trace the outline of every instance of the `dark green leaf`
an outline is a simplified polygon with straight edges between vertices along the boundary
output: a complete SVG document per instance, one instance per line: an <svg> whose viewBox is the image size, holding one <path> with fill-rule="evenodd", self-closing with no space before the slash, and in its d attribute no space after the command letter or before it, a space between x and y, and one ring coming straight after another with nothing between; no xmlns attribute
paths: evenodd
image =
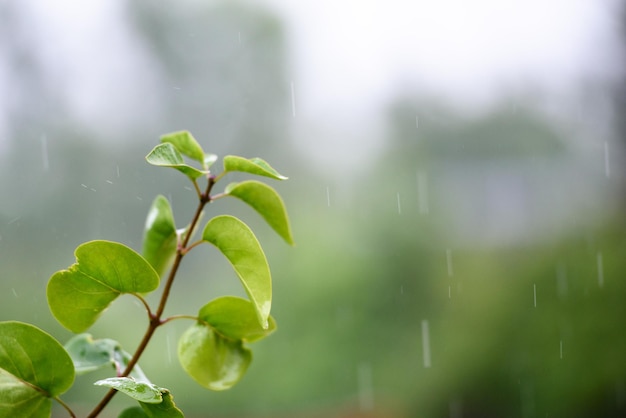
<svg viewBox="0 0 626 418"><path fill-rule="evenodd" d="M122 412L118 417L119 418L150 418L144 411L141 407L137 406L129 408L128 408L123 411Z"/></svg>
<svg viewBox="0 0 626 418"><path fill-rule="evenodd" d="M94 323L105 308L122 293L145 293L155 290L159 284L159 276L148 262L133 250L119 243L107 241L91 241L78 246L75 252L77 262L65 270L59 271L52 276L48 284L47 291L48 303L54 316L63 326L76 333L84 331Z"/></svg>
<svg viewBox="0 0 626 418"><path fill-rule="evenodd" d="M226 215L221 215L210 220L204 229L202 239L216 246L226 257L234 268L254 306L259 322L264 329L268 329L268 318L270 313L272 294L271 275L265 255L257 239L249 227L237 218Z"/></svg>
<svg viewBox="0 0 626 418"><path fill-rule="evenodd" d="M164 143L159 145L158 145L146 156L146 160L153 165L173 168L183 173L192 180L194 180L208 173L208 172L199 170L184 163L181 153L170 143Z"/></svg>
<svg viewBox="0 0 626 418"><path fill-rule="evenodd" d="M288 243L293 245L293 239L289 222L285 206L279 194L271 187L261 182L251 180L238 183L232 183L226 188L225 193L238 198L245 202L257 211L276 232Z"/></svg>
<svg viewBox="0 0 626 418"><path fill-rule="evenodd" d="M240 380L249 366L252 357L250 351L242 345L242 341L232 341L221 336L205 325L195 324L184 333L179 341L178 350L179 359L183 368L197 383L211 390L219 391L230 388Z"/></svg>
<svg viewBox="0 0 626 418"><path fill-rule="evenodd" d="M177 246L177 234L173 214L168 200L163 196L159 194L154 201L148 213L145 226L142 255L152 266L161 277L169 267L176 252Z"/></svg>
<svg viewBox="0 0 626 418"><path fill-rule="evenodd" d="M51 408L50 398L58 396L70 388L74 380L74 368L70 357L60 344L50 335L32 325L14 321L0 322L0 417L49 417Z"/></svg>
<svg viewBox="0 0 626 418"><path fill-rule="evenodd" d="M151 383L137 381L129 377L116 377L100 380L94 383L94 385L107 387L115 389L142 403L147 403L156 404L162 402L161 390L155 385Z"/></svg>
<svg viewBox="0 0 626 418"><path fill-rule="evenodd" d="M242 340L250 342L256 341L272 333L276 328L276 324L273 318L269 316L269 325L268 329L263 329L259 324L254 307L250 301L240 298L232 296L226 296L215 299L201 308L198 315L200 319L207 323L219 333L228 338L234 340Z"/></svg>
<svg viewBox="0 0 626 418"><path fill-rule="evenodd" d="M171 133L161 136L161 143L171 143L181 154L185 155L198 162L204 164L205 155L203 150L199 144L192 135L191 133L185 130Z"/></svg>
<svg viewBox="0 0 626 418"><path fill-rule="evenodd" d="M224 157L224 172L234 171L245 172L251 174L268 177L279 180L285 180L288 178L281 175L266 162L259 158L246 159L242 157L229 155Z"/></svg>

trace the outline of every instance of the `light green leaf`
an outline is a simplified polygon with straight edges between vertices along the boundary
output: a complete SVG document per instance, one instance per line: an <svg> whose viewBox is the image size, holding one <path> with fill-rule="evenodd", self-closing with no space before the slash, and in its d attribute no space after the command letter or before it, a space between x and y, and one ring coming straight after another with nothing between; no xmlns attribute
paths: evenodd
<svg viewBox="0 0 626 418"><path fill-rule="evenodd" d="M264 253L256 237L247 225L235 217L227 215L222 215L209 220L203 232L202 239L215 245L226 257L234 268L254 306L259 322L264 329L268 329L268 318L271 310L272 290L270 270Z"/></svg>
<svg viewBox="0 0 626 418"><path fill-rule="evenodd" d="M257 211L276 232L289 244L294 244L286 209L282 199L278 193L272 188L264 183L257 181L251 180L238 183L232 183L226 187L225 194L239 198Z"/></svg>
<svg viewBox="0 0 626 418"><path fill-rule="evenodd" d="M82 374L97 370L106 367L113 367L119 375L125 370L132 357L131 355L122 349L120 343L111 339L95 339L89 334L80 334L75 336L66 343L64 347L71 357L77 374ZM137 364L130 375L138 381L150 382Z"/></svg>
<svg viewBox="0 0 626 418"><path fill-rule="evenodd" d="M171 143L181 154L185 155L198 162L204 164L205 155L202 148L189 131L184 130L163 135L160 139L162 143Z"/></svg>
<svg viewBox="0 0 626 418"><path fill-rule="evenodd" d="M63 326L76 333L84 331L92 325L113 300L123 293L145 293L155 290L159 284L159 276L148 262L133 250L119 243L107 241L92 241L79 245L75 252L77 262L65 270L57 272L50 278L47 288L48 304L53 315Z"/></svg>
<svg viewBox="0 0 626 418"><path fill-rule="evenodd" d="M206 171L202 171L195 168L184 163L181 153L170 143L162 143L164 144L157 145L146 157L147 162L153 165L173 168L183 173L192 180L194 180L209 173Z"/></svg>
<svg viewBox="0 0 626 418"><path fill-rule="evenodd" d="M56 397L69 389L74 382L74 368L70 357L60 344L50 335L32 325L14 321L0 322L0 417L30 418L49 417L51 409L50 397Z"/></svg>
<svg viewBox="0 0 626 418"><path fill-rule="evenodd" d="M246 159L238 156L228 155L223 158L225 172L234 171L244 172L257 175L268 177L279 180L285 180L288 178L280 174L265 161L259 158Z"/></svg>
<svg viewBox="0 0 626 418"><path fill-rule="evenodd" d="M203 166L205 170L207 170L217 161L218 157L218 155L210 153L206 153L204 156Z"/></svg>
<svg viewBox="0 0 626 418"><path fill-rule="evenodd" d="M152 266L161 277L171 264L177 248L177 233L173 215L168 199L159 194L155 199L148 213L145 226L144 234L142 255Z"/></svg>
<svg viewBox="0 0 626 418"><path fill-rule="evenodd" d="M178 356L184 370L198 383L202 386L212 390L218 391L230 388L240 380L249 366L252 356L250 351L242 345L242 341L234 341L226 339L215 332L208 326L201 324L195 324L186 331L180 338L178 348Z"/></svg>
<svg viewBox="0 0 626 418"><path fill-rule="evenodd" d="M167 389L161 388L161 392L163 401L158 404L144 403L140 403L142 409L146 413L149 418L184 418L182 411L178 409L173 400L173 396Z"/></svg>
<svg viewBox="0 0 626 418"><path fill-rule="evenodd" d="M198 318L207 323L216 331L220 334L232 340L243 340L249 342L256 341L265 337L271 333L276 329L276 324L272 316L269 317L269 328L263 329L259 324L254 307L250 301L240 298L232 296L225 296L213 300L205 305L200 309Z"/></svg>
<svg viewBox="0 0 626 418"><path fill-rule="evenodd" d="M95 382L94 385L107 387L115 389L142 403L148 403L155 404L163 402L160 388L153 384L144 382L139 382L129 377L115 377L101 380Z"/></svg>

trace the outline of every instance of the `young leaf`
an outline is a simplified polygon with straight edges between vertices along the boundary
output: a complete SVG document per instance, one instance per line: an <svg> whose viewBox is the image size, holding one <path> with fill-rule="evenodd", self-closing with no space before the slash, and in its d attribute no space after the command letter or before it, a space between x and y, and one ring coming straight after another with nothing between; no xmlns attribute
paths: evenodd
<svg viewBox="0 0 626 418"><path fill-rule="evenodd" d="M120 342L110 339L95 339L89 334L80 334L75 336L66 343L64 347L72 359L77 374L83 374L103 368L113 366L117 373L123 372L128 364L132 356L121 348ZM133 369L131 375L135 380L149 383L149 381L139 366L137 364Z"/></svg>
<svg viewBox="0 0 626 418"><path fill-rule="evenodd" d="M65 270L57 272L50 278L47 288L48 304L53 315L63 326L76 333L82 332L91 326L97 319L105 308L122 293L145 293L155 290L159 284L159 276L148 262L133 250L119 243L107 241L92 241L79 245L75 252L77 262Z"/></svg>
<svg viewBox="0 0 626 418"><path fill-rule="evenodd" d="M180 153L189 157L194 160L198 161L199 163L204 164L205 155L203 150L199 144L195 139L190 132L185 130L171 133L161 136L161 143L171 143Z"/></svg>
<svg viewBox="0 0 626 418"><path fill-rule="evenodd" d="M186 331L180 338L178 348L178 356L184 370L200 385L211 390L219 391L228 389L240 380L251 362L251 352L243 346L241 341L231 341L219 335L206 325L200 324L195 324Z"/></svg>
<svg viewBox="0 0 626 418"><path fill-rule="evenodd" d="M265 161L259 158L246 159L242 157L229 155L223 158L225 172L234 171L245 172L251 174L268 177L279 180L285 180L288 178L281 175Z"/></svg>
<svg viewBox="0 0 626 418"><path fill-rule="evenodd" d="M264 253L257 239L248 226L235 217L227 215L221 215L210 220L204 228L202 239L215 245L226 257L234 268L254 306L259 322L264 329L269 329L268 319L271 307L272 290L270 270Z"/></svg>
<svg viewBox="0 0 626 418"><path fill-rule="evenodd" d="M95 382L94 385L107 387L115 389L142 403L146 403L157 404L163 401L160 388L153 384L144 382L138 382L129 377L117 377L100 380Z"/></svg>
<svg viewBox="0 0 626 418"><path fill-rule="evenodd" d="M250 301L240 298L232 296L225 296L213 300L205 305L200 309L198 317L209 325L220 334L232 340L240 340L251 342L264 338L276 329L276 324L272 316L269 317L269 328L263 329L259 324L254 307Z"/></svg>
<svg viewBox="0 0 626 418"><path fill-rule="evenodd" d="M70 388L74 380L74 368L70 357L60 344L50 335L32 325L14 321L0 322L0 417L49 417L51 408L50 398L58 396Z"/></svg>
<svg viewBox="0 0 626 418"><path fill-rule="evenodd" d="M159 194L155 199L148 213L145 226L142 255L152 266L161 277L169 266L176 252L177 246L177 233L173 215L168 199Z"/></svg>
<svg viewBox="0 0 626 418"><path fill-rule="evenodd" d="M231 183L225 190L226 194L240 199L245 202L258 212L266 221L288 244L293 245L293 239L289 222L285 206L279 194L271 187L259 181L250 180L238 183Z"/></svg>
<svg viewBox="0 0 626 418"><path fill-rule="evenodd" d="M183 173L192 180L194 180L208 173L208 172L199 170L184 163L183 157L176 147L170 143L163 143L156 146L146 157L147 162L153 165L167 167L171 167Z"/></svg>

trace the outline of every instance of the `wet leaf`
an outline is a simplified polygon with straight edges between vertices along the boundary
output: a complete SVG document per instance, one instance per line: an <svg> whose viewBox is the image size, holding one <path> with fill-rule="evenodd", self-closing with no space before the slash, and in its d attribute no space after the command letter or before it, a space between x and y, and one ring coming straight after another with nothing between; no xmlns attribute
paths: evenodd
<svg viewBox="0 0 626 418"><path fill-rule="evenodd" d="M106 367L113 367L117 373L123 372L126 368L132 357L131 355L122 349L120 343L111 339L95 339L89 334L80 334L75 336L66 343L64 347L71 357L77 374L83 374L97 370ZM130 376L139 381L149 382L147 378L139 366L136 364Z"/></svg>
<svg viewBox="0 0 626 418"><path fill-rule="evenodd" d="M221 336L205 325L196 324L191 327L180 337L178 348L178 354L182 367L197 383L206 388L217 391L229 389L242 378L251 361L251 352L243 346L241 341L232 341Z"/></svg>
<svg viewBox="0 0 626 418"><path fill-rule="evenodd" d="M259 158L248 159L237 156L230 155L224 157L224 172L234 171L245 172L251 174L268 177L279 180L285 180L288 178L281 175L265 161Z"/></svg>
<svg viewBox="0 0 626 418"><path fill-rule="evenodd" d="M220 334L232 340L240 340L251 342L264 338L276 329L276 323L270 315L268 322L270 326L264 330L260 325L253 305L250 301L240 298L232 296L224 296L216 299L208 303L200 309L198 317L209 325Z"/></svg>
<svg viewBox="0 0 626 418"><path fill-rule="evenodd" d="M147 403L156 404L162 402L161 390L156 385L149 383L136 381L132 378L128 377L115 377L101 380L95 382L94 385L107 387L115 389L142 403Z"/></svg>
<svg viewBox="0 0 626 418"><path fill-rule="evenodd" d="M293 239L289 222L285 206L283 201L279 194L271 187L261 182L252 180L238 183L232 183L226 188L225 193L231 196L236 197L245 202L257 211L266 221L288 244L293 245Z"/></svg>
<svg viewBox="0 0 626 418"><path fill-rule="evenodd" d="M272 294L271 275L265 255L256 237L247 225L233 216L223 215L210 219L203 232L202 239L215 245L226 257L234 268L254 306L259 322L264 329L268 329L268 318L270 313Z"/></svg>
<svg viewBox="0 0 626 418"><path fill-rule="evenodd" d="M57 272L50 278L47 288L47 296L50 309L54 316L63 326L76 333L82 332L91 326L114 299L125 293L146 293L155 290L159 284L159 276L148 262L133 250L119 243L107 241L92 241L79 245L75 252L77 262L65 270Z"/></svg>
<svg viewBox="0 0 626 418"><path fill-rule="evenodd" d="M155 166L170 167L180 171L192 180L194 180L208 173L208 172L199 170L186 164L185 163L181 154L173 144L169 143L163 143L156 146L146 157L147 162Z"/></svg>
<svg viewBox="0 0 626 418"><path fill-rule="evenodd" d="M184 130L163 135L160 139L162 143L170 143L182 154L204 165L205 154L202 148L189 131Z"/></svg>
<svg viewBox="0 0 626 418"><path fill-rule="evenodd" d="M70 357L60 344L50 335L32 325L14 321L0 322L0 416L4 417L29 418L49 417L51 412L51 397L55 397L67 391L74 382L74 368Z"/></svg>
<svg viewBox="0 0 626 418"><path fill-rule="evenodd" d="M142 253L144 258L150 263L157 273L161 276L167 271L175 255L177 247L177 232L173 215L168 199L159 194L155 199L148 213L145 226Z"/></svg>

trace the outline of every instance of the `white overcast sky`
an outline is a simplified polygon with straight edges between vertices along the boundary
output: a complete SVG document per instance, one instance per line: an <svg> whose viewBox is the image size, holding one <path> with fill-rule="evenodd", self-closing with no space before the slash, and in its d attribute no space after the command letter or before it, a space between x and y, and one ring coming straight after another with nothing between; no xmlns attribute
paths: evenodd
<svg viewBox="0 0 626 418"><path fill-rule="evenodd" d="M333 125L380 117L389 101L406 90L425 97L476 108L492 103L504 92L529 85L557 95L570 89L581 79L614 77L622 60L616 53L619 0L300 0L247 0L250 5L266 5L284 19L289 50L290 74L298 119L315 124L322 120ZM22 4L34 20L41 38L48 41L44 52L58 74L70 74L75 109L85 117L98 119L106 110L102 106L114 107L129 101L119 80L149 83L150 76L124 77L126 73L136 71L142 58L131 54L128 60L119 60L120 49L132 47L121 20L122 0L91 0L87 2L23 0ZM209 0L171 2L177 7ZM81 57L84 65L77 65L76 57Z"/></svg>

